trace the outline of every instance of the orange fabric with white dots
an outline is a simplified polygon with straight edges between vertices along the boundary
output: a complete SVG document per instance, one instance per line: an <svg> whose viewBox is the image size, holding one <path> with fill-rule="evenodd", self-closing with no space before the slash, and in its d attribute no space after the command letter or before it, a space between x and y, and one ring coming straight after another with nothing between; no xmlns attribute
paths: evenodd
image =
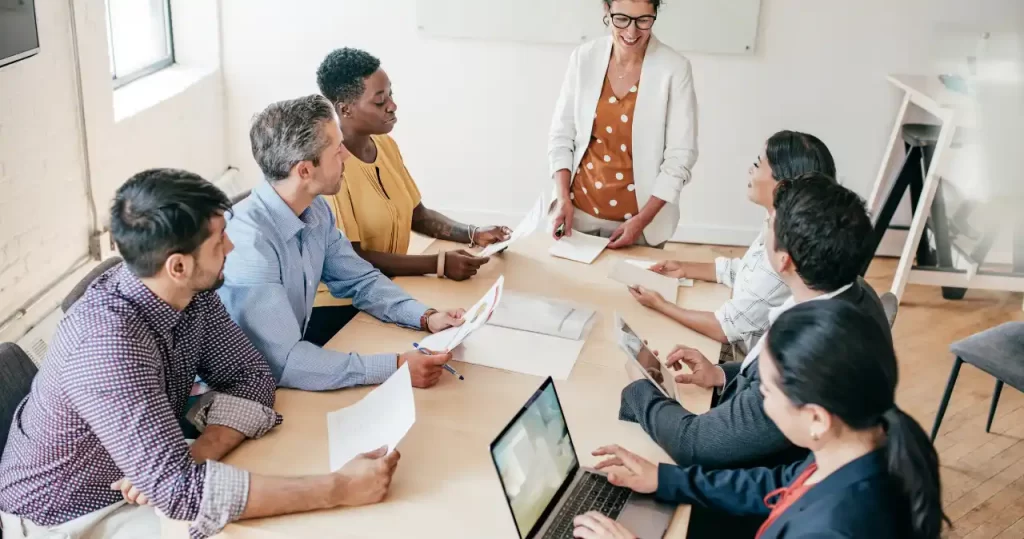
<svg viewBox="0 0 1024 539"><path fill-rule="evenodd" d="M625 221L638 213L633 174L632 143L633 115L638 87L634 85L621 100L615 96L610 82L606 77L596 112L590 143L576 172L571 192L575 207L598 218L615 221Z"/></svg>

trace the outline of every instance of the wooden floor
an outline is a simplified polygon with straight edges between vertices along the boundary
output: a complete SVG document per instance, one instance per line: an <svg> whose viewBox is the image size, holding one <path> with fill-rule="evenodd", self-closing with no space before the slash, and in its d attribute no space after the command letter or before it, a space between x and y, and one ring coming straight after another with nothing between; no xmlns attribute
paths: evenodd
<svg viewBox="0 0 1024 539"><path fill-rule="evenodd" d="M946 535L952 539L1024 538L1024 395L1005 385L990 434L984 431L995 379L965 363L961 370L935 445L941 460L944 505L954 527ZM910 285L904 294L893 331L900 369L897 404L930 432L953 362L949 347L952 342L1007 321L1024 319L1021 293L969 291L964 299L957 301L943 300L940 288ZM710 260L714 255L741 256L743 249L672 244L668 247L679 259ZM897 261L893 259L875 259L866 278L880 294L890 288Z"/></svg>

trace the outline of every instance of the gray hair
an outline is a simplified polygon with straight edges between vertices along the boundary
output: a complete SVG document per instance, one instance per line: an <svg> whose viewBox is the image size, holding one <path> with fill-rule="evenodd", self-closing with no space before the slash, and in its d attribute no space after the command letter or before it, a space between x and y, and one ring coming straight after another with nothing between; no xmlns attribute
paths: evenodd
<svg viewBox="0 0 1024 539"><path fill-rule="evenodd" d="M310 161L315 165L319 165L319 156L328 143L322 132L322 124L336 117L335 109L328 99L320 95L311 95L303 97L274 103L258 114L254 116L250 131L250 139L253 156L266 178L271 181L278 181L288 177L295 165L303 161Z"/></svg>

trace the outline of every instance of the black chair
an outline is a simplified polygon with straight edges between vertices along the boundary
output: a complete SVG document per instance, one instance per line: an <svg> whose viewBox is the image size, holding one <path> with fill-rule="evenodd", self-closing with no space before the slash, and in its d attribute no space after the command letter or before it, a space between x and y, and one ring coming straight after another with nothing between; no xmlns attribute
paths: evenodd
<svg viewBox="0 0 1024 539"><path fill-rule="evenodd" d="M1008 322L952 344L950 348L956 357L952 369L931 433L933 442L936 437L962 364L967 362L996 378L996 382L985 431L989 433L1004 382L1020 391L1024 391L1024 322Z"/></svg>
<svg viewBox="0 0 1024 539"><path fill-rule="evenodd" d="M892 292L887 292L879 296L886 316L891 329L893 326L898 312L899 300Z"/></svg>
<svg viewBox="0 0 1024 539"><path fill-rule="evenodd" d="M122 261L121 257L113 256L103 261L86 275L72 290L61 303L61 308L64 313L68 312L75 302L79 300L92 282L108 270Z"/></svg>
<svg viewBox="0 0 1024 539"><path fill-rule="evenodd" d="M0 455L5 446L14 416L15 411L19 404L29 393L32 381L37 372L37 368L28 355L18 346L12 343L1 343L0 348Z"/></svg>

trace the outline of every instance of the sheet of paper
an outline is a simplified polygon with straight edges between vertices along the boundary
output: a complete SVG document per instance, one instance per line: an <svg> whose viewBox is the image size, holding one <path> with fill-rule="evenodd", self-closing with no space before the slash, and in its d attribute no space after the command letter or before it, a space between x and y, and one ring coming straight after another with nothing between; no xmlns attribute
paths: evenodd
<svg viewBox="0 0 1024 539"><path fill-rule="evenodd" d="M454 350L472 333L485 325L499 304L502 295L504 279L502 274L492 287L479 301L466 311L465 318L463 325L430 335L420 341L419 346L428 350L438 352Z"/></svg>
<svg viewBox="0 0 1024 539"><path fill-rule="evenodd" d="M539 296L510 292L503 294L500 305L496 309L487 324L576 340L583 339L595 314L595 309L567 301Z"/></svg>
<svg viewBox="0 0 1024 539"><path fill-rule="evenodd" d="M487 325L474 333L461 347L453 352L454 359L460 361L477 365L542 377L550 376L557 380L567 380L586 342L575 340Z"/></svg>
<svg viewBox="0 0 1024 539"><path fill-rule="evenodd" d="M485 248L476 255L480 257L488 257L498 253L519 239L531 235L543 221L544 215L543 203L544 199L542 194L536 201L524 218L514 229L509 239L503 242L493 244Z"/></svg>
<svg viewBox="0 0 1024 539"><path fill-rule="evenodd" d="M586 264L590 264L597 258L610 242L609 239L585 234L575 231L569 236L564 236L556 242L549 250L550 255L579 262Z"/></svg>
<svg viewBox="0 0 1024 539"><path fill-rule="evenodd" d="M416 412L408 364L404 364L387 380L355 404L327 414L330 466L331 472L336 471L359 454L372 451L386 445L389 452L394 450L415 422Z"/></svg>
<svg viewBox="0 0 1024 539"><path fill-rule="evenodd" d="M658 293L670 302L675 303L678 292L678 279L664 276L639 267L624 260L620 260L613 267L608 276L612 279L628 286L641 286L647 289Z"/></svg>
<svg viewBox="0 0 1024 539"><path fill-rule="evenodd" d="M636 259L628 259L625 261L629 264L648 270L657 263L656 261ZM687 278L678 278L679 286L688 287L692 287L694 284L694 280Z"/></svg>

